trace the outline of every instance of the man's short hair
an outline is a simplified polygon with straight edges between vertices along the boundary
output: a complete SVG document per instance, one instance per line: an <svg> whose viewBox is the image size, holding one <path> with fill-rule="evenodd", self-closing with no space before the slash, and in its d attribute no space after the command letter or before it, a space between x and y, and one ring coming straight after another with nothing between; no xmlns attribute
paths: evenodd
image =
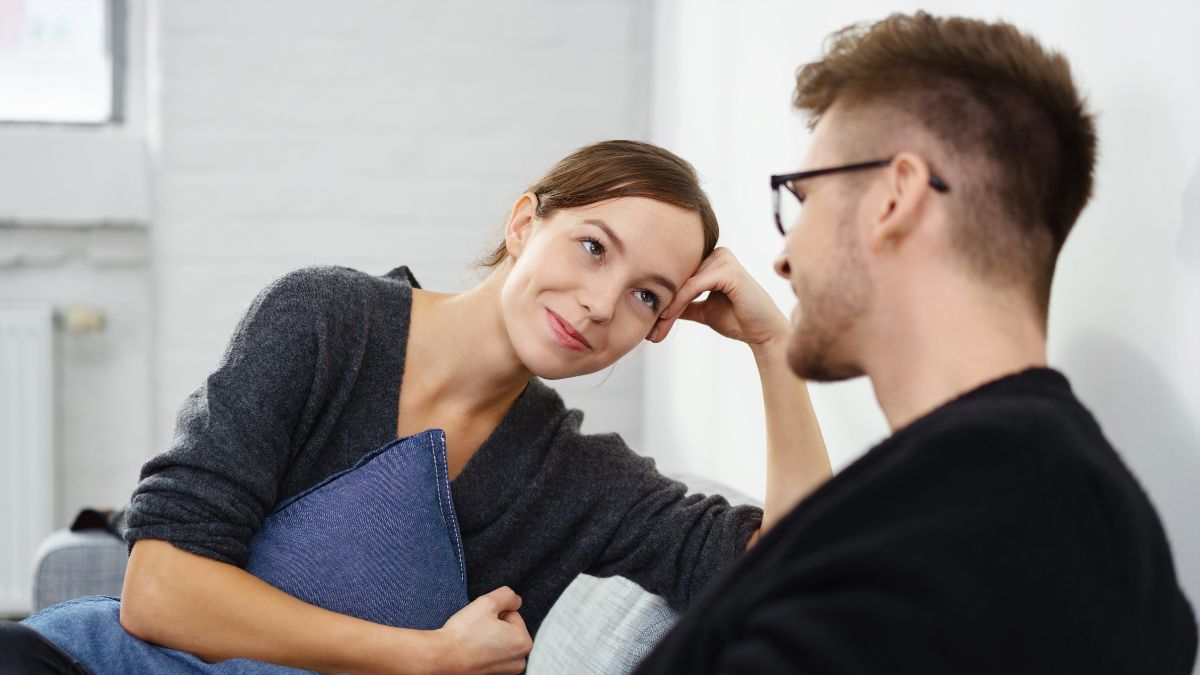
<svg viewBox="0 0 1200 675"><path fill-rule="evenodd" d="M1091 194L1097 142L1093 118L1076 89L1066 59L1009 24L939 17L920 12L914 15L895 14L877 23L851 25L829 36L822 59L803 66L797 72L794 106L808 113L813 126L836 101L840 109L877 108L901 126L889 141L896 147L875 149L879 152L902 150L903 123L920 125L965 175L941 175L951 186L963 222L954 231L954 245L973 271L990 281L1026 284L1045 318L1057 254ZM848 161L868 160L876 157L847 157Z"/></svg>

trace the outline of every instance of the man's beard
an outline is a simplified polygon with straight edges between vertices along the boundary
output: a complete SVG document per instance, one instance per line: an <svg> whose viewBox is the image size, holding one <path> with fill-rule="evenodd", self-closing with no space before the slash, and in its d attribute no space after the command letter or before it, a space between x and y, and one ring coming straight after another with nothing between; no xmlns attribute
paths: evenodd
<svg viewBox="0 0 1200 675"><path fill-rule="evenodd" d="M787 353L789 365L795 374L809 381L834 382L854 378L863 374L862 367L845 356L847 335L869 305L871 298L862 252L857 245L854 227L847 214L840 223L834 262L829 277L815 283L801 275L797 290L801 319L793 328Z"/></svg>

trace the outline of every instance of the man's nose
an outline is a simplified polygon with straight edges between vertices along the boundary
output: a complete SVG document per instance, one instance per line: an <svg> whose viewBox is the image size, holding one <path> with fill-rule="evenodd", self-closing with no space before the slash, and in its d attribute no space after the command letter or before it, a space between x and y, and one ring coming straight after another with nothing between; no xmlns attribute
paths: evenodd
<svg viewBox="0 0 1200 675"><path fill-rule="evenodd" d="M785 248L776 259L773 266L776 273L785 279L790 278L790 264L787 258L787 253Z"/></svg>

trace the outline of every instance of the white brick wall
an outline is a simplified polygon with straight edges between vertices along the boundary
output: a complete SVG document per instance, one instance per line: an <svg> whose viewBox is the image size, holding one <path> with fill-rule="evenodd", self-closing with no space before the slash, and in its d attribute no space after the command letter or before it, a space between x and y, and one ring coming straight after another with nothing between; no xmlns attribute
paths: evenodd
<svg viewBox="0 0 1200 675"><path fill-rule="evenodd" d="M158 451L169 439L177 406L215 364L240 313L261 286L291 268L314 263L344 264L377 274L408 263L426 288L451 292L471 285L476 277L467 266L492 240L513 199L557 159L575 147L608 137L645 138L648 123L649 9L636 0L529 0L502 2L417 2L282 0L222 1L159 3L159 56L157 202L152 232L156 338L154 440L147 453ZM603 375L559 386L568 402L589 411L587 429L619 432L636 445L641 433L639 358L622 363L602 386Z"/></svg>
<svg viewBox="0 0 1200 675"><path fill-rule="evenodd" d="M136 483L138 470L152 446L151 335L151 301L147 233L139 229L81 228L0 228L0 299L47 301L60 308L76 304L99 308L107 319L102 332L74 334L59 332L55 335L57 363L57 494L53 523L65 527L72 515L84 506L104 507L125 502Z"/></svg>

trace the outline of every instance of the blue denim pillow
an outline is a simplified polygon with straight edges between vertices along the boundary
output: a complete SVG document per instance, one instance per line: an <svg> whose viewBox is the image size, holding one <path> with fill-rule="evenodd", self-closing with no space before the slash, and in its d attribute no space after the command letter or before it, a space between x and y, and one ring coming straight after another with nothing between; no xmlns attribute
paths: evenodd
<svg viewBox="0 0 1200 675"><path fill-rule="evenodd" d="M304 602L377 623L409 628L432 629L441 627L449 617L467 604L465 563L462 543L450 491L444 432L434 429L394 442L366 455L354 466L279 504L251 540L247 571Z"/></svg>
<svg viewBox="0 0 1200 675"><path fill-rule="evenodd" d="M440 628L446 619L467 604L465 565L461 538L450 492L444 432L433 429L393 442L364 456L356 465L279 504L252 539L247 570L288 593L317 606L383 624L420 629ZM138 640L119 626L119 599L106 596L89 596L45 608L23 621L78 660L95 675L116 673L132 675L183 672L206 674L233 673L276 675L305 671L240 658L209 664L191 654Z"/></svg>

